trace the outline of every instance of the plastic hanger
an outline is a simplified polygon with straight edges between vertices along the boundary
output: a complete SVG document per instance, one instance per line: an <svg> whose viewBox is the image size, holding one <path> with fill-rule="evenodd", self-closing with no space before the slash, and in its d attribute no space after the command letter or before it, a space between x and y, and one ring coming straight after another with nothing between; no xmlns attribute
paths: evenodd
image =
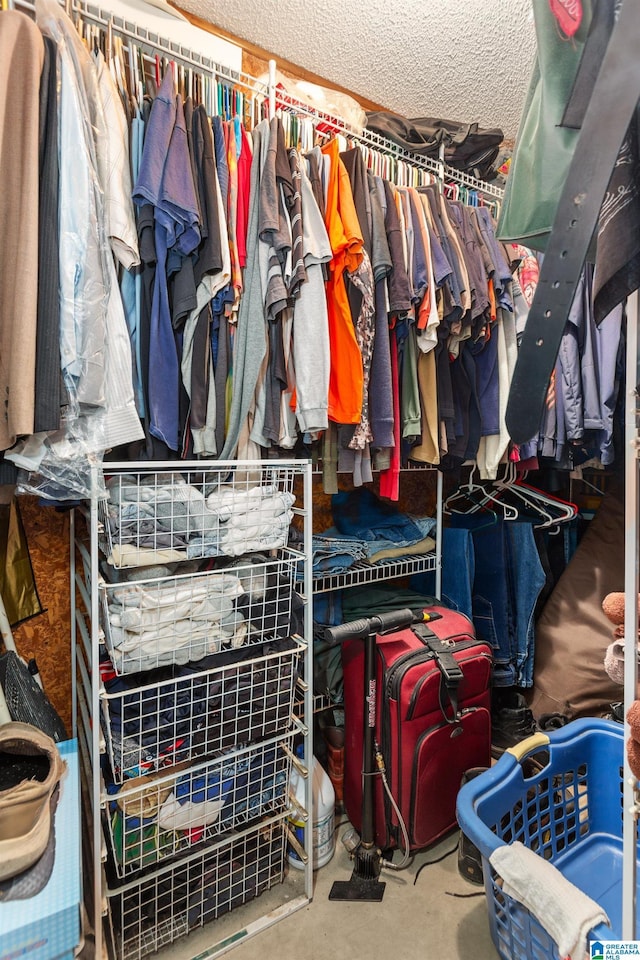
<svg viewBox="0 0 640 960"><path fill-rule="evenodd" d="M443 506L444 513L455 513L468 515L483 511L491 512L498 520L498 512L492 507L497 507L500 511L501 518L506 521L518 519L519 513L517 508L500 500L492 491L488 491L480 484L475 483L476 464L474 464L470 472L467 484L459 486L457 491L448 497Z"/></svg>
<svg viewBox="0 0 640 960"><path fill-rule="evenodd" d="M514 499L522 505L517 508L521 519L530 519L535 527L543 528L555 524L556 519L546 508L544 503L526 495L525 491L519 488L512 482L499 482L494 482L497 497L513 504Z"/></svg>
<svg viewBox="0 0 640 960"><path fill-rule="evenodd" d="M524 510L529 512L534 518L541 518L533 524L540 529L549 529L574 518L577 511L575 505L558 499L536 488L531 487L519 481L515 463L510 462L503 478L493 483L499 497L511 497L522 503Z"/></svg>
<svg viewBox="0 0 640 960"><path fill-rule="evenodd" d="M444 502L443 507L443 513L447 515L457 514L461 516L473 511L462 509L456 509L455 505L459 497L463 496L465 500L469 501L473 504L475 502L473 498L475 489L481 489L479 488L465 489L464 493L460 487L455 493ZM485 505L482 509L483 516L485 513L487 518L485 523L474 526L475 532L497 525L499 518L498 513Z"/></svg>
<svg viewBox="0 0 640 960"><path fill-rule="evenodd" d="M521 492L526 491L527 496L545 505L548 510L552 514L554 523L559 523L568 522L574 519L578 514L578 506L567 501L563 501L535 488L518 481L514 484L514 489Z"/></svg>
<svg viewBox="0 0 640 960"><path fill-rule="evenodd" d="M574 519L579 514L579 508L577 504L559 497L525 482L526 475L518 475L516 470L516 477L515 486L519 489L525 489L529 495L545 502L551 510L557 511L561 516L568 520Z"/></svg>

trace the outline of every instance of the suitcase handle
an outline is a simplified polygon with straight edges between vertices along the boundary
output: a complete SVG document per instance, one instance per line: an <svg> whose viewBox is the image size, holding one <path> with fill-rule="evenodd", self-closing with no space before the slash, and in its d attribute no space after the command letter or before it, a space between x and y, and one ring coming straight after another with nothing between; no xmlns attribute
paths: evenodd
<svg viewBox="0 0 640 960"><path fill-rule="evenodd" d="M439 668L447 684L458 684L463 677L463 672L454 657L450 646L442 642L430 628L424 624L413 625L413 632L435 656Z"/></svg>
<svg viewBox="0 0 640 960"><path fill-rule="evenodd" d="M414 623L416 616L412 610L406 608L399 610L380 614L370 618L362 618L325 629L324 635L327 642L333 645L339 644L348 640L363 638L372 634L383 634L406 628Z"/></svg>
<svg viewBox="0 0 640 960"><path fill-rule="evenodd" d="M433 654L437 665L442 677L441 681L444 685L453 710L453 719L449 719L443 706L441 697L441 708L446 721L453 724L458 722L457 688L463 677L463 671L453 656L452 649L441 641L425 623L416 625L412 628L414 633Z"/></svg>

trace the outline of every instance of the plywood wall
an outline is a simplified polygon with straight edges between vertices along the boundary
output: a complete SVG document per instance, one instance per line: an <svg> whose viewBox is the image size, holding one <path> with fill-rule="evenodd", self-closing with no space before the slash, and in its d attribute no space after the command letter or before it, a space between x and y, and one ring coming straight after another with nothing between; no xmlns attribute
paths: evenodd
<svg viewBox="0 0 640 960"><path fill-rule="evenodd" d="M14 628L14 637L18 651L25 659L36 658L46 692L69 729L71 720L70 613L70 594L69 579L70 563L69 528L70 518L68 512L57 512L54 508L42 506L35 497L21 496L20 508L31 557L36 585L44 612Z"/></svg>

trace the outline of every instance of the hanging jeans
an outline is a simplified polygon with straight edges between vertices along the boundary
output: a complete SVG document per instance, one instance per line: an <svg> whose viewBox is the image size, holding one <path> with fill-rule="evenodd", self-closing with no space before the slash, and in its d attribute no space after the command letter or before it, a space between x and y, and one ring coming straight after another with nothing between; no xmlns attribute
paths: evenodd
<svg viewBox="0 0 640 960"><path fill-rule="evenodd" d="M533 686L534 635L534 614L537 598L545 582L545 574L536 548L531 524L498 520L490 523L485 515L454 515L451 519L452 528L469 530L472 538L474 567L472 597L473 620L477 637L491 645L494 653L493 686ZM461 565L446 575L449 594L457 595L461 611L466 593L465 580L467 573ZM464 560L463 554L459 553L458 560Z"/></svg>
<svg viewBox="0 0 640 960"><path fill-rule="evenodd" d="M511 598L513 615L515 660L517 673L517 684L522 687L533 687L535 641L535 630L534 615L539 594L545 586L546 576L535 542L533 528L530 523L510 521L503 524L507 541L507 549L511 581Z"/></svg>
<svg viewBox="0 0 640 960"><path fill-rule="evenodd" d="M473 608L472 603L475 572L475 558L472 532L468 529L450 527L443 530L442 555L442 599L449 606L472 619L473 615Z"/></svg>

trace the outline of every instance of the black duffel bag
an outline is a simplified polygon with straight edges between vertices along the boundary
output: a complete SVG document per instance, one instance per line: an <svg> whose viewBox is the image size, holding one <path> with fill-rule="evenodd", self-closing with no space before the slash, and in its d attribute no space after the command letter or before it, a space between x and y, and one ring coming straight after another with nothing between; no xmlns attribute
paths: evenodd
<svg viewBox="0 0 640 960"><path fill-rule="evenodd" d="M367 129L386 137L409 151L421 156L438 157L441 142L445 147L444 162L457 169L468 172L479 179L489 180L497 176L494 167L504 135L500 128L481 129L477 123L465 124L454 121L426 117L410 119L385 111L367 112Z"/></svg>

